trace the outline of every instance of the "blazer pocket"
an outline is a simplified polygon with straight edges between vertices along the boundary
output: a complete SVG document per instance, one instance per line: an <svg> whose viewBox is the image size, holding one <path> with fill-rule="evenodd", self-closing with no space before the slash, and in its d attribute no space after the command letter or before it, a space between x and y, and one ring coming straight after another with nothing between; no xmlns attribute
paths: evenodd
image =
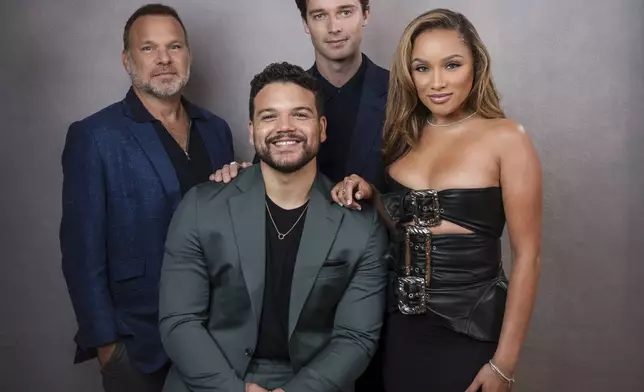
<svg viewBox="0 0 644 392"><path fill-rule="evenodd" d="M347 261L339 260L325 260L323 263L322 267L337 267L341 266L348 265L348 263Z"/></svg>
<svg viewBox="0 0 644 392"><path fill-rule="evenodd" d="M113 278L115 282L119 282L134 278L139 277L145 274L145 259L140 258L126 261L119 262L114 265L113 272Z"/></svg>
<svg viewBox="0 0 644 392"><path fill-rule="evenodd" d="M326 260L322 265L317 277L319 279L325 279L342 277L347 275L349 268L349 262L340 260Z"/></svg>

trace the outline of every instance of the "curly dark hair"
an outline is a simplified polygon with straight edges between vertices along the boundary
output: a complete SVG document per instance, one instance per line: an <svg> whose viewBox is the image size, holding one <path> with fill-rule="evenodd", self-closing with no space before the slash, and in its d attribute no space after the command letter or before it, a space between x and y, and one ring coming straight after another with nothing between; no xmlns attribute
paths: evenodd
<svg viewBox="0 0 644 392"><path fill-rule="evenodd" d="M273 63L269 65L260 73L256 75L250 83L251 87L249 103L249 118L252 120L254 116L254 100L258 93L267 85L274 83L293 83L314 93L316 101L316 109L318 114L318 118L323 115L323 103L320 91L316 79L299 66L287 63L286 61L281 63Z"/></svg>
<svg viewBox="0 0 644 392"><path fill-rule="evenodd" d="M301 14L302 19L306 22L307 8L308 0L295 0L295 2ZM369 10L369 0L360 0L360 2L363 13Z"/></svg>

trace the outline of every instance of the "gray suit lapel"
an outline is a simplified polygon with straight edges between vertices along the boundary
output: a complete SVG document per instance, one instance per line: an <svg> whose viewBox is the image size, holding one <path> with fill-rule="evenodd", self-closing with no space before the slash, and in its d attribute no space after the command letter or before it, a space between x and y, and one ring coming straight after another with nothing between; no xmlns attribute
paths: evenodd
<svg viewBox="0 0 644 392"><path fill-rule="evenodd" d="M325 261L335 237L342 219L342 210L332 208L330 200L330 189L324 186L322 178L318 175L315 181L311 194L310 205L308 209L296 260L292 283L289 311L289 326L288 337L290 338L296 326L303 307L314 284L319 271Z"/></svg>
<svg viewBox="0 0 644 392"><path fill-rule="evenodd" d="M229 208L240 259L243 274L251 300L257 323L259 325L261 315L263 300L265 277L265 189L259 165L255 165L240 176L236 183L242 194L229 199Z"/></svg>

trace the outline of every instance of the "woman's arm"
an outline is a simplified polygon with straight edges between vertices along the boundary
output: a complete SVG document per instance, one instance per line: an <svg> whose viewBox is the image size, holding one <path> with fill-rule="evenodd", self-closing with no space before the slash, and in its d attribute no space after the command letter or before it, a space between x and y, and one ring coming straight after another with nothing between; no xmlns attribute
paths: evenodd
<svg viewBox="0 0 644 392"><path fill-rule="evenodd" d="M533 311L540 272L540 257L542 214L542 174L539 159L530 139L521 126L507 120L499 131L497 144L500 148L499 155L500 180L512 254L512 268L503 324L499 344L492 361L504 374L510 377L514 375L520 352Z"/></svg>

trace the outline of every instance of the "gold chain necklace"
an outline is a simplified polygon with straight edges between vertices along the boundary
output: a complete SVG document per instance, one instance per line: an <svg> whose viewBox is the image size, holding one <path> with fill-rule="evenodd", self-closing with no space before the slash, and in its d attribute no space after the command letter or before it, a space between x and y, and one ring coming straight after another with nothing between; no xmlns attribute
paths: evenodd
<svg viewBox="0 0 644 392"><path fill-rule="evenodd" d="M464 121L474 116L477 112L476 111L466 117L451 123L447 124L438 124L432 123L427 117L427 120L426 120L429 125L436 127L447 127Z"/></svg>
<svg viewBox="0 0 644 392"><path fill-rule="evenodd" d="M285 233L281 233L278 228L274 220L267 202L265 202L266 208L269 214L269 216L275 229L278 234L278 238L279 240L283 240L295 227L301 219L308 208L310 204L307 200L307 204L303 211L298 218L291 228Z"/></svg>

